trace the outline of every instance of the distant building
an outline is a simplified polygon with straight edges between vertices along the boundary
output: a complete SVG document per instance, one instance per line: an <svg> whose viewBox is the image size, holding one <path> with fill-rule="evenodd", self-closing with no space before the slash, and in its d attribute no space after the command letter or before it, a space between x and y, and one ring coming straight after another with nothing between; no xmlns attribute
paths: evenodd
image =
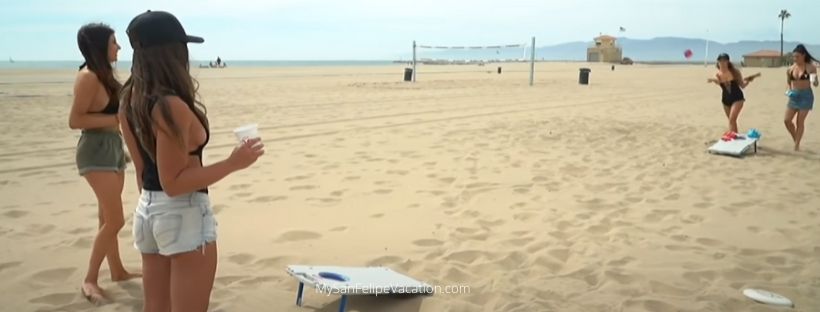
<svg viewBox="0 0 820 312"><path fill-rule="evenodd" d="M601 35L601 36L594 38L594 46L589 47L587 50L587 62L597 62L620 63L622 60L622 48L616 44L616 38L608 35Z"/></svg>
<svg viewBox="0 0 820 312"><path fill-rule="evenodd" d="M751 53L743 55L743 65L746 67L779 67L783 65L783 60L780 55L780 51L768 50L762 50Z"/></svg>

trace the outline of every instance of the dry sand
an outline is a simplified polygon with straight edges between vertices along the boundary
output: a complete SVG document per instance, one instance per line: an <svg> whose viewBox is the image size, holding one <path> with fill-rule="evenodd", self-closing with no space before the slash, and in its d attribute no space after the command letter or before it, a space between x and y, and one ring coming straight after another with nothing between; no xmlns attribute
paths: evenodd
<svg viewBox="0 0 820 312"><path fill-rule="evenodd" d="M820 301L820 115L810 114L802 152L795 154L782 121L785 103L783 69L767 69L746 91L748 101L739 121L742 131L755 126L763 133L760 154L740 159L706 154L706 147L727 129L716 86L704 83L715 69L701 66L618 66L613 73L608 65L537 63L536 85L529 88L526 64L504 64L504 74L494 74L495 66L420 66L417 85L401 82L403 66L315 68L195 69L213 129L205 163L225 158L235 142L230 129L246 122L259 122L268 154L250 169L229 177L210 188L219 224L219 264L211 311L335 311L339 297L307 292L304 309L294 305L297 283L284 272L287 264L384 265L436 286L466 285L470 291L422 298L352 298L351 311L774 311L741 296L745 287L765 288L794 299L798 311L818 311ZM74 149L79 133L67 128L74 70L20 71L0 70L0 300L3 311L141 311L141 282L110 283L104 265L102 284L116 302L95 309L78 295L97 221L95 196L74 168ZM137 197L133 167L129 167L124 198L127 223L121 234L121 251L128 267L139 267L139 254L132 248L131 220ZM592 67L590 86L577 85L579 66Z"/></svg>

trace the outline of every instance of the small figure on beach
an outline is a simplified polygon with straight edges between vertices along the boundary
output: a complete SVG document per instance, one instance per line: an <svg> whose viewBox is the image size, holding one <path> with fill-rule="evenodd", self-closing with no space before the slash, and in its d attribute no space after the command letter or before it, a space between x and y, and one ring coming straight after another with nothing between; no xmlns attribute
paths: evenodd
<svg viewBox="0 0 820 312"><path fill-rule="evenodd" d="M212 68L224 68L228 65L222 61L220 57L217 57L216 62L209 62L209 67Z"/></svg>
<svg viewBox="0 0 820 312"><path fill-rule="evenodd" d="M93 243L87 271L81 289L83 296L92 303L99 304L107 300L106 296L98 283L98 276L103 260L107 259L112 281L123 281L139 277L139 273L130 272L125 269L119 254L118 233L124 225L123 207L121 196L124 184L124 170L127 162L119 129L119 121L117 117L121 84L115 78L111 64L117 61L117 54L120 49L113 31L108 25L95 23L85 25L78 31L77 40L80 51L85 61L80 67L74 86L74 98L69 117L69 125L71 129L81 129L82 133L77 145L76 156L77 169L93 190L98 203L98 231Z"/></svg>
<svg viewBox="0 0 820 312"><path fill-rule="evenodd" d="M811 55L803 44L798 44L793 51L793 63L787 71L787 88L788 102L784 120L785 127L793 139L794 143L794 150L799 151L801 142L804 132L805 121L809 113L813 108L814 95L811 86L818 87L817 68L812 62L819 62Z"/></svg>
<svg viewBox="0 0 820 312"><path fill-rule="evenodd" d="M233 152L223 160L205 166L202 161L203 152L211 137L209 123L204 106L198 99L196 86L189 71L189 58L188 43L203 43L203 38L188 35L175 16L164 11L149 11L136 16L130 23L127 31L133 49L132 76L124 83L122 107L119 114L122 132L134 163L140 195L133 221L134 246L142 253L144 311L207 311L217 267L217 223L209 195L209 187L218 181L253 164L265 152L259 138L246 140L234 148Z"/></svg>
<svg viewBox="0 0 820 312"><path fill-rule="evenodd" d="M729 133L739 133L738 129L737 120L745 102L744 94L742 90L752 81L761 75L758 74L743 78L742 74L731 61L729 55L725 53L721 53L717 59L717 66L718 70L714 78L707 79L707 82L716 84L721 87L722 91L721 103L722 102L725 114L729 122Z"/></svg>

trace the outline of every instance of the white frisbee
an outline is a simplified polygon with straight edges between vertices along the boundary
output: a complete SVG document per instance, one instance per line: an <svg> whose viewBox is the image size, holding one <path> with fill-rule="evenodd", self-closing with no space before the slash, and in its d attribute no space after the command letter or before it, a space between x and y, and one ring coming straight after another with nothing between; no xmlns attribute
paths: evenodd
<svg viewBox="0 0 820 312"><path fill-rule="evenodd" d="M744 289L743 294L747 297L755 301L766 304L788 307L794 307L793 302L789 299L781 295L771 292L765 290L757 289Z"/></svg>

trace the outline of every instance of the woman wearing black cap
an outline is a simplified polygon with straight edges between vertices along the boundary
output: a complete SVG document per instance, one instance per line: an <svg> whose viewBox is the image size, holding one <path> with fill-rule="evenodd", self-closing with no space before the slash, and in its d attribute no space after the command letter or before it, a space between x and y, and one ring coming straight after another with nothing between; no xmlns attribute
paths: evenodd
<svg viewBox="0 0 820 312"><path fill-rule="evenodd" d="M745 98L742 89L746 87L756 76L752 76L744 79L739 71L730 60L729 55L725 53L721 53L717 59L717 65L718 71L715 78L711 78L706 81L714 83L720 86L722 90L722 102L725 114L729 121L729 132L734 134L738 133L738 129L737 120L745 102Z"/></svg>
<svg viewBox="0 0 820 312"><path fill-rule="evenodd" d="M133 51L131 76L123 87L123 107L120 113L125 140L134 162L141 194L134 218L135 247L143 254L144 311L207 311L217 264L216 229L217 225L208 196L208 187L230 174L252 165L263 152L259 139L248 140L235 149L227 159L204 167L201 153L211 137L204 107L197 99L195 83L190 75L187 42L202 43L202 38L187 35L178 20L167 12L149 11L135 17L129 25L127 31Z"/></svg>
<svg viewBox="0 0 820 312"><path fill-rule="evenodd" d="M119 253L118 234L124 224L123 208L121 196L124 183L125 156L122 139L118 127L119 93L121 86L114 75L111 63L116 62L119 48L113 29L104 24L92 23L81 27L77 35L78 46L85 61L78 72L74 87L74 98L69 117L69 125L71 129L83 129L77 146L76 161L78 171L86 180L94 192L98 202L99 229L92 246L88 269L81 290L85 298L94 303L99 303L106 298L98 284L98 276L103 260L107 258L112 280L117 281L127 280L140 276L129 272L124 267Z"/></svg>
<svg viewBox="0 0 820 312"><path fill-rule="evenodd" d="M794 150L799 151L804 129L805 120L808 114L813 108L813 104L814 98L811 86L818 87L817 69L812 63L812 61L818 62L807 50L804 45L800 44L793 51L793 56L794 64L787 70L787 93L789 99L784 120L785 126L792 137L794 142Z"/></svg>

